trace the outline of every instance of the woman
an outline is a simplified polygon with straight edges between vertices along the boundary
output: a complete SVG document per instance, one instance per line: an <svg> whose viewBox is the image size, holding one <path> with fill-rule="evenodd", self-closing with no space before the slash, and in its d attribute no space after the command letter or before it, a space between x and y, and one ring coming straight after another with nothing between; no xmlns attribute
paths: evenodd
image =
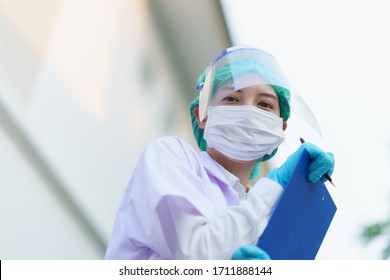
<svg viewBox="0 0 390 280"><path fill-rule="evenodd" d="M258 48L237 46L224 50L209 66L200 77L198 81L199 96L191 103L190 110L194 135L202 152L198 152L178 137L162 137L149 144L142 154L135 168L122 200L108 246L105 259L269 259L267 253L254 246L264 230L273 207L283 190L297 162L302 148L298 149L281 167L273 170L264 178L259 179L253 187L248 185L249 180L259 177L260 169L260 162L270 159L277 151L278 146L283 142L284 134L290 114L290 88L274 57L268 53ZM309 180L316 183L326 173L331 174L334 167L333 154L324 152L314 145L307 143L301 146L306 148L309 152L312 162L309 168Z"/></svg>

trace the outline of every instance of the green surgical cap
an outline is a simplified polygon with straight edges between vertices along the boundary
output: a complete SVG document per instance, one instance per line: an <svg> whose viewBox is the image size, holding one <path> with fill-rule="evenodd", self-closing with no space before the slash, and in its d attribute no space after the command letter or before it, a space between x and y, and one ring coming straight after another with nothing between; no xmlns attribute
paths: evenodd
<svg viewBox="0 0 390 280"><path fill-rule="evenodd" d="M250 72L258 73L264 77L273 87L278 95L281 117L286 122L290 116L290 91L282 87L272 84L273 77L264 73L259 73L262 71L252 63L236 63L233 65L227 66L220 69L218 71L214 76L213 87L213 93L215 93L224 83L233 78L231 73L233 72L238 75ZM205 131L199 127L197 120L193 112L194 107L199 106L199 91L198 96L190 103L190 113L194 137L201 151L206 151L207 144L203 136ZM250 175L250 180L260 177L260 163L273 157L277 151L277 147L272 153L264 156L257 161ZM206 68L197 80L198 84L204 83L208 68ZM234 71L231 71L231 67L234 67Z"/></svg>

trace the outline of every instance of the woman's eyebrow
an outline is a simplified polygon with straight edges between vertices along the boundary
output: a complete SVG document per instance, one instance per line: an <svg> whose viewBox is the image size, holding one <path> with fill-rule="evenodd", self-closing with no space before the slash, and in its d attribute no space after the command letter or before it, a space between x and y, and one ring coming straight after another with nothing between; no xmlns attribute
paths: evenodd
<svg viewBox="0 0 390 280"><path fill-rule="evenodd" d="M277 100L278 100L278 97L273 94L269 93L259 93L258 96L262 96L270 98Z"/></svg>
<svg viewBox="0 0 390 280"><path fill-rule="evenodd" d="M278 97L271 93L263 92L261 92L256 95L259 96L271 98L276 100L277 101L278 101ZM242 93L242 90L241 89L236 91L239 93Z"/></svg>

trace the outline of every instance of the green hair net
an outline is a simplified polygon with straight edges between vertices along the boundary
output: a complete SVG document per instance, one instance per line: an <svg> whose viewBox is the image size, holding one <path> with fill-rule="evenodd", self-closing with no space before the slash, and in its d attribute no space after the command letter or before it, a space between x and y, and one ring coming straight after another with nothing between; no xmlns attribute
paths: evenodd
<svg viewBox="0 0 390 280"><path fill-rule="evenodd" d="M236 61L234 64L218 69L218 73L214 74L213 87L213 94L225 83L232 78L232 72L237 75L243 74L249 72L257 73L264 77L272 86L278 95L281 117L285 122L290 116L290 91L282 87L272 84L275 79L271 74L264 73L259 65L250 61ZM189 107L194 137L201 151L206 151L207 144L203 136L204 134L204 129L199 128L197 120L193 112L194 107L199 106L199 91L198 96L192 101ZM276 154L277 148L270 154L268 154L258 159L250 175L250 180L260 177L260 163L271 158ZM197 80L198 84L204 83L208 68L206 68ZM232 67L234 67L234 71L232 71Z"/></svg>

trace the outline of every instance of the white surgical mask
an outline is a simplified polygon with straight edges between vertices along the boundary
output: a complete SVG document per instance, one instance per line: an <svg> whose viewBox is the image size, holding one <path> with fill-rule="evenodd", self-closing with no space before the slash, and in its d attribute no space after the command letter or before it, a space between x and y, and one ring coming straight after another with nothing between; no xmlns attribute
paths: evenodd
<svg viewBox="0 0 390 280"><path fill-rule="evenodd" d="M283 119L269 112L255 107L251 105L242 105L238 106L209 106L207 120L204 132L204 137L208 146L215 149L225 155L231 158L244 161L249 161L261 158L266 154L270 154L284 141L283 123Z"/></svg>

